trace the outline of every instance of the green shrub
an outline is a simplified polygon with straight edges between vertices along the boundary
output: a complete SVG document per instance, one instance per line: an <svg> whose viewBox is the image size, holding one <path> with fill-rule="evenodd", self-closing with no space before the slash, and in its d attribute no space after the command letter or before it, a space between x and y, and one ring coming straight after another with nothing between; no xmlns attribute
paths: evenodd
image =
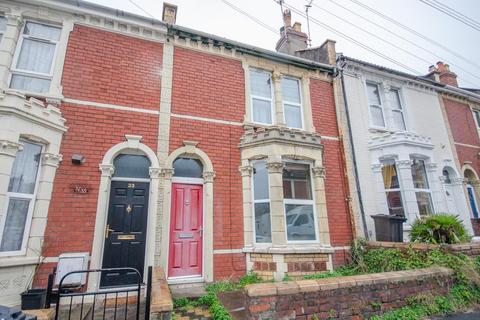
<svg viewBox="0 0 480 320"><path fill-rule="evenodd" d="M425 217L418 219L413 223L410 237L412 242L419 242L437 244L448 244L461 243L470 241L470 238L461 220L457 216L446 214L436 214L431 216Z"/></svg>

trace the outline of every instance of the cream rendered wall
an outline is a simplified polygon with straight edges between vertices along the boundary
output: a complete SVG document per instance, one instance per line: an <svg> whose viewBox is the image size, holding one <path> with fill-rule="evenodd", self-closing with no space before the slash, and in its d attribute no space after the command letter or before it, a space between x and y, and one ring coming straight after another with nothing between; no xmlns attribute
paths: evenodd
<svg viewBox="0 0 480 320"><path fill-rule="evenodd" d="M437 93L426 86L420 86L415 83L387 73L348 66L344 72L345 91L350 115L350 124L352 132L352 143L354 144L358 171L358 175L365 213L368 232L371 239L375 239L373 219L369 217L374 214L386 213L387 208L380 168L373 165L378 164L380 155L388 156L392 152L402 154L401 158L408 159L409 154L421 152L428 155L432 164L427 167L429 182L432 193L432 198L435 212L444 212L448 211L444 186L441 178L443 167L448 165L456 172L454 158ZM416 134L405 144L400 143L393 147L379 147L375 150L371 149L372 141L388 134L390 131L371 129L366 86L366 80L374 81L383 86L393 86L400 89L403 97L404 114L408 132ZM467 228L471 229L468 210L460 179L453 179L456 188L455 201L458 212L466 222ZM407 195L402 194L404 204L409 215L409 221L403 226L408 232L410 224L418 213L412 187ZM410 173L407 164L402 172L406 175ZM433 149L424 146L433 145ZM414 147L417 142L420 147Z"/></svg>

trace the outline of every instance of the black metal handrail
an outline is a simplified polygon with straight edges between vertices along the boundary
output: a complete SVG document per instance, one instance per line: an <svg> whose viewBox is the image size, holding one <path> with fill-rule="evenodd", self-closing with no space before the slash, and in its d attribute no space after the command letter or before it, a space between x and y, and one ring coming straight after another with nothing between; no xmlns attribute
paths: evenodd
<svg viewBox="0 0 480 320"><path fill-rule="evenodd" d="M118 293L126 293L125 302L125 310L124 319L127 320L128 310L128 297L130 292L136 292L137 296L135 320L140 320L140 305L141 289L143 285L141 273L137 269L133 268L106 268L104 269L94 269L74 271L68 273L63 276L59 283L58 290L58 300L56 306L55 320L59 319L61 299L70 297L70 302L68 312L68 320L71 320L72 305L74 297L81 297L80 310L80 320L83 320L84 300L86 296L93 296L92 315L92 320L94 319L95 311L95 299L96 295L104 297L103 310L103 314L102 319L105 319L106 312L107 296L110 294L115 294L115 303L113 320L117 320L118 298ZM101 273L104 272L133 272L136 276L136 281L131 288L115 288L103 290L98 290L90 292L67 292L63 286L65 279L74 274L82 274ZM149 306L146 306L145 320L149 320ZM150 291L147 287L147 304L149 304L150 296ZM151 267L149 267L149 274L148 279L151 279Z"/></svg>

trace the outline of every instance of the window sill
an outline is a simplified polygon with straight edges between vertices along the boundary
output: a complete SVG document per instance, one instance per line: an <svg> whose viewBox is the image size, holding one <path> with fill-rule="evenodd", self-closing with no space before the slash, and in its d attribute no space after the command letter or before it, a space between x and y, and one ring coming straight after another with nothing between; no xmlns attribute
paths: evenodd
<svg viewBox="0 0 480 320"><path fill-rule="evenodd" d="M291 245L274 246L276 245L261 246L259 245L251 247L244 247L243 250L244 253L260 253L283 254L289 254L296 253L300 254L305 253L333 253L335 249L330 246L317 244L311 245L313 244L289 244Z"/></svg>
<svg viewBox="0 0 480 320"><path fill-rule="evenodd" d="M39 264L42 259L41 257L23 256L0 256L0 268L7 267L11 267L29 265L34 265Z"/></svg>
<svg viewBox="0 0 480 320"><path fill-rule="evenodd" d="M64 98L62 95L58 95L46 93L42 93L26 91L17 89L7 88L3 91L13 94L15 94L20 95L26 98L27 97L31 97L42 100L45 100L50 103L56 104L60 104Z"/></svg>
<svg viewBox="0 0 480 320"><path fill-rule="evenodd" d="M297 128L289 127L284 124L265 124L252 122L248 121L244 121L243 124L244 129L257 128L280 128L291 131L304 132L311 133L315 133L314 131L310 131L302 128Z"/></svg>

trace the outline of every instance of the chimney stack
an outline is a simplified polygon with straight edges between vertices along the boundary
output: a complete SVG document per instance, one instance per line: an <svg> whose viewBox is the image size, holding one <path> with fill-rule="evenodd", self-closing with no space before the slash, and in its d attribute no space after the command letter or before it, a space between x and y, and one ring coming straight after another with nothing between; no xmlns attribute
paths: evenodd
<svg viewBox="0 0 480 320"><path fill-rule="evenodd" d="M429 72L427 76L438 82L448 85L458 87L457 76L454 72L450 71L449 65L445 64L441 61L437 62L436 66L433 65L429 67Z"/></svg>
<svg viewBox="0 0 480 320"><path fill-rule="evenodd" d="M176 16L178 7L175 5L164 2L163 5L162 21L168 24L172 24L172 25L176 24Z"/></svg>
<svg viewBox="0 0 480 320"><path fill-rule="evenodd" d="M280 30L281 37L277 42L276 47L276 51L292 55L295 55L295 51L304 50L307 48L308 35L301 31L301 25L299 22L295 22L292 28L291 17L291 11L288 9L286 9L283 14L283 19L284 25Z"/></svg>

